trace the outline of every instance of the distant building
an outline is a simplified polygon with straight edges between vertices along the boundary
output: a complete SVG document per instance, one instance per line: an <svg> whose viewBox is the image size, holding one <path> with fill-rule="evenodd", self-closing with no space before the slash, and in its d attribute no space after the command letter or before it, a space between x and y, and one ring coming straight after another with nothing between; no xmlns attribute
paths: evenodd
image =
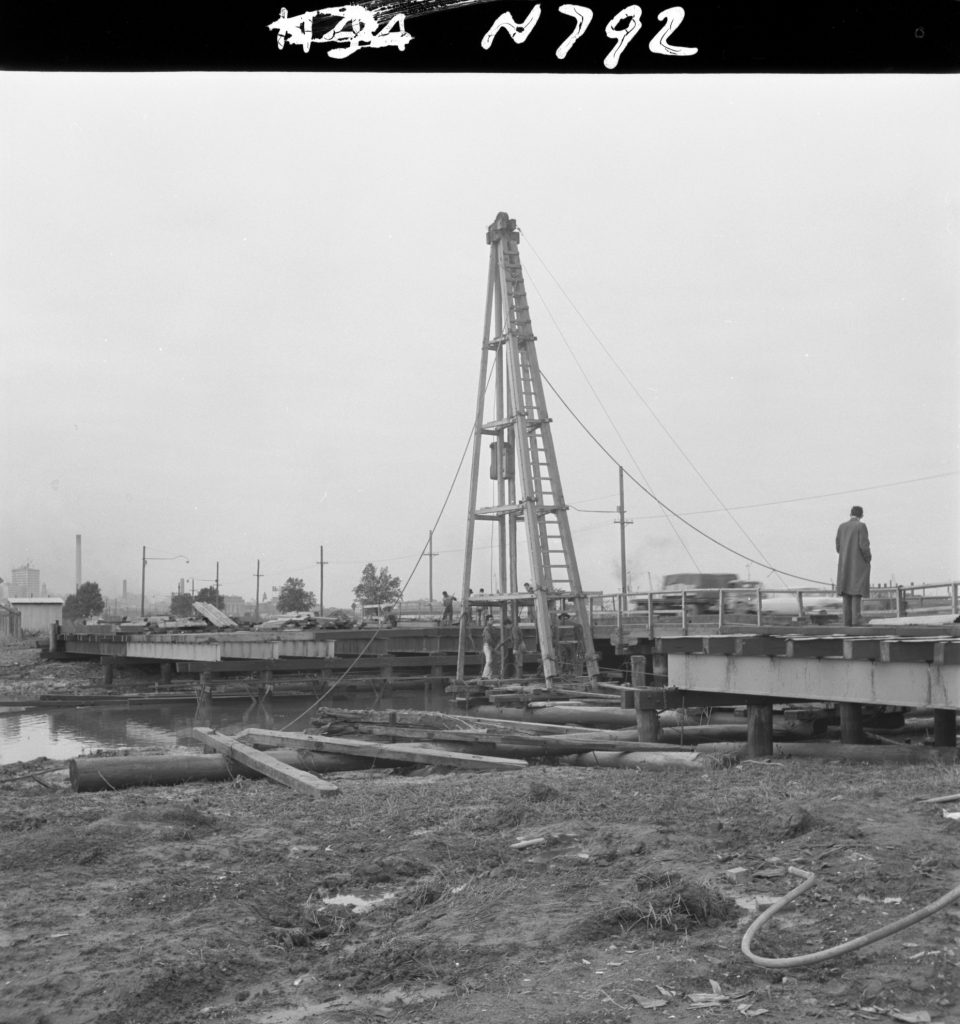
<svg viewBox="0 0 960 1024"><path fill-rule="evenodd" d="M221 595L224 603L223 612L232 618L242 617L245 613L245 609L248 603L242 597L235 595Z"/></svg>
<svg viewBox="0 0 960 1024"><path fill-rule="evenodd" d="M10 597L37 598L44 596L41 586L39 569L34 568L27 563L23 566L12 568L9 583Z"/></svg>
<svg viewBox="0 0 960 1024"><path fill-rule="evenodd" d="M21 636L21 617L20 612L11 607L0 605L0 638L12 640L18 640Z"/></svg>
<svg viewBox="0 0 960 1024"><path fill-rule="evenodd" d="M13 609L20 613L21 620L20 624L22 632L46 632L51 624L62 624L62 611L64 602L62 598L40 597L11 597L10 602Z"/></svg>

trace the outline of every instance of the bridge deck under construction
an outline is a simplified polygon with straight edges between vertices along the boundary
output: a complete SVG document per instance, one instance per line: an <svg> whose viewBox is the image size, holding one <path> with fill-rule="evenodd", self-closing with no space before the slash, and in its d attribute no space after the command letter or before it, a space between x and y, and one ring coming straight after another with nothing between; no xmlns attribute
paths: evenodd
<svg viewBox="0 0 960 1024"><path fill-rule="evenodd" d="M815 635L801 633L727 634L657 638L655 645L657 652L666 656L669 685L677 689L778 700L806 700L960 710L960 628L912 628L907 635L894 635L879 628L865 627Z"/></svg>

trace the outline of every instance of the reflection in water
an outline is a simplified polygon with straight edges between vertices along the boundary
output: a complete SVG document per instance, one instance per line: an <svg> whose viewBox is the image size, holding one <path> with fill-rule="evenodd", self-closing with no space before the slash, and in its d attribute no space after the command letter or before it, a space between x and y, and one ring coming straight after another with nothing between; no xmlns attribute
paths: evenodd
<svg viewBox="0 0 960 1024"><path fill-rule="evenodd" d="M157 752L181 746L200 746L190 732L196 725L231 732L250 726L281 729L292 723L299 730L307 727L316 702L313 698L272 698L256 703L247 698L162 704L146 707L110 706L65 708L19 713L0 713L0 765L44 757L62 760L108 750L128 749ZM339 708L413 709L452 712L455 707L445 694L443 682L438 681L423 688L356 694L335 692L325 705Z"/></svg>
<svg viewBox="0 0 960 1024"><path fill-rule="evenodd" d="M242 722L244 726L254 726L262 728L272 729L276 728L273 712L273 702L269 696L262 699L253 701L243 713Z"/></svg>

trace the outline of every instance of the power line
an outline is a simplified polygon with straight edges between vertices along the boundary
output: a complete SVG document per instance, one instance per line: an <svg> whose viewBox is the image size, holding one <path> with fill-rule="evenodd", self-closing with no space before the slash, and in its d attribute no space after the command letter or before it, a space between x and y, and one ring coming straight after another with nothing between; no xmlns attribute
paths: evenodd
<svg viewBox="0 0 960 1024"><path fill-rule="evenodd" d="M628 376L603 343L599 336L586 319L524 233L524 237L534 254L600 347L628 385L710 493L723 507L735 525L754 549L761 557L762 561L766 562L766 557L703 475L686 452L652 408Z"/></svg>
<svg viewBox="0 0 960 1024"><path fill-rule="evenodd" d="M650 486L637 460L613 419L606 406L587 375L546 300L528 269L527 277L542 302L560 337L585 381L593 394L636 469L646 485ZM677 529L675 523L665 514L661 514L673 531L677 540L696 569L700 571L698 563Z"/></svg>
<svg viewBox="0 0 960 1024"><path fill-rule="evenodd" d="M756 564L776 574L824 586L831 585L828 581L818 580L782 570L768 564L765 559L757 559L727 545L716 539L686 520L684 516L671 508L629 473L625 471L627 476L664 510L682 522L689 528L712 543L738 557ZM541 369L541 376L564 407L602 452L616 465L621 465L615 458L574 412L570 406L556 390Z"/></svg>

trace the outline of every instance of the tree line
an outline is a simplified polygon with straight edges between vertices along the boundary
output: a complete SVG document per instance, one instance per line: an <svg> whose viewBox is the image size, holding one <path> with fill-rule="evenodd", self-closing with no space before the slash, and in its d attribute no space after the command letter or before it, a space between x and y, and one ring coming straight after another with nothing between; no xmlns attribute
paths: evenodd
<svg viewBox="0 0 960 1024"><path fill-rule="evenodd" d="M359 582L352 590L358 605L394 605L402 595L402 586L400 578L391 574L387 566L377 568L371 561L364 566ZM98 583L89 581L81 584L75 593L66 598L63 609L63 621L74 621L99 616L106 606ZM290 577L279 588L276 605L278 613L310 611L317 606L315 592L307 590L303 579ZM206 586L194 594L176 594L171 597L170 614L176 617L187 617L192 614L194 602L208 603L223 611L225 603L224 598L215 587Z"/></svg>

